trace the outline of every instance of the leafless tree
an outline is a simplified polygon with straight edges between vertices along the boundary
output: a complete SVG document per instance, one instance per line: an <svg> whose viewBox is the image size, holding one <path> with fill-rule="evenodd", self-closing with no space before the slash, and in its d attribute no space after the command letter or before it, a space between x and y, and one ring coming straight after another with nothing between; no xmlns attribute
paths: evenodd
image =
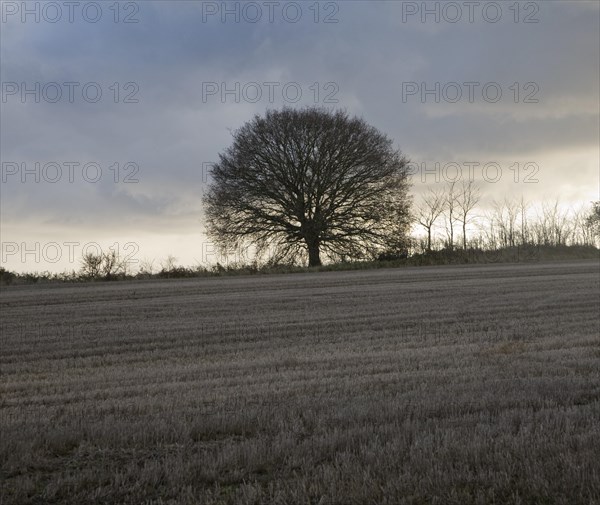
<svg viewBox="0 0 600 505"><path fill-rule="evenodd" d="M459 208L458 205L458 195L455 187L457 183L454 181L449 184L446 192L445 205L446 227L448 241L447 246L451 251L454 247L454 227L457 221Z"/></svg>
<svg viewBox="0 0 600 505"><path fill-rule="evenodd" d="M83 256L82 261L80 272L83 277L95 279L99 277L102 270L103 255L102 253L96 254L89 252Z"/></svg>
<svg viewBox="0 0 600 505"><path fill-rule="evenodd" d="M275 251L280 261L291 260L307 253L309 266L321 265L322 253L333 259L344 258L361 259L398 246L406 237L410 223L410 204L407 160L393 145L388 137L358 118L351 118L343 111L332 112L313 107L302 109L269 110L264 117L256 116L233 134L233 144L221 155L211 171L212 182L205 197L207 234L220 249L235 249L245 242L254 245L259 256L269 251Z"/></svg>
<svg viewBox="0 0 600 505"><path fill-rule="evenodd" d="M518 204L519 220L519 224L520 228L519 232L520 244L525 245L530 242L530 235L528 213L528 204L522 196Z"/></svg>
<svg viewBox="0 0 600 505"><path fill-rule="evenodd" d="M177 268L177 258L170 254L162 261L161 262L161 267L162 271L167 272L169 272Z"/></svg>
<svg viewBox="0 0 600 505"><path fill-rule="evenodd" d="M121 261L115 250L110 250L106 252L101 251L97 254L89 252L82 258L80 273L83 277L94 279L103 278L109 280L118 275L125 273L125 267L124 262Z"/></svg>
<svg viewBox="0 0 600 505"><path fill-rule="evenodd" d="M569 215L569 211L560 209L558 200L557 199L551 211L553 233L556 245L567 245L573 230L572 225L572 221Z"/></svg>
<svg viewBox="0 0 600 505"><path fill-rule="evenodd" d="M105 279L110 279L120 271L123 271L124 266L115 250L110 250L107 252L103 253L103 260L101 266L103 275Z"/></svg>
<svg viewBox="0 0 600 505"><path fill-rule="evenodd" d="M462 226L463 238L463 249L467 250L467 234L466 232L467 226L471 221L473 217L472 212L474 210L480 199L479 188L474 183L472 179L467 182L463 182L461 189L456 198L456 202L458 209L458 219Z"/></svg>
<svg viewBox="0 0 600 505"><path fill-rule="evenodd" d="M143 275L147 275L152 276L154 273L154 268L155 270L154 264L155 260L153 259L144 258L141 262L139 268L139 273Z"/></svg>
<svg viewBox="0 0 600 505"><path fill-rule="evenodd" d="M435 223L443 212L445 207L445 196L443 192L430 189L427 194L423 195L421 201L416 210L415 216L417 223L423 227L427 233L427 241L426 250L431 252L432 236L432 230Z"/></svg>
<svg viewBox="0 0 600 505"><path fill-rule="evenodd" d="M499 244L502 247L511 247L516 245L517 239L517 221L519 214L519 204L514 200L506 198L502 201L493 201L492 206L493 210L490 218L496 231Z"/></svg>
<svg viewBox="0 0 600 505"><path fill-rule="evenodd" d="M565 245L568 241L573 231L572 221L567 211L561 210L558 199L554 203L542 202L541 213L538 213L537 222L533 225L536 241L540 245Z"/></svg>

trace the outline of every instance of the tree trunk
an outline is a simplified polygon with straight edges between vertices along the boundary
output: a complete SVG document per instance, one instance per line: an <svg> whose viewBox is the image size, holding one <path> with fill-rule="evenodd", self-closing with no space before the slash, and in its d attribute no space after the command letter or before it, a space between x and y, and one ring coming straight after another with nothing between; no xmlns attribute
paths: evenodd
<svg viewBox="0 0 600 505"><path fill-rule="evenodd" d="M428 230L427 252L431 252L431 227L428 227L427 232Z"/></svg>
<svg viewBox="0 0 600 505"><path fill-rule="evenodd" d="M319 244L318 240L308 240L307 238L307 242L309 257L309 267L320 266L321 264Z"/></svg>

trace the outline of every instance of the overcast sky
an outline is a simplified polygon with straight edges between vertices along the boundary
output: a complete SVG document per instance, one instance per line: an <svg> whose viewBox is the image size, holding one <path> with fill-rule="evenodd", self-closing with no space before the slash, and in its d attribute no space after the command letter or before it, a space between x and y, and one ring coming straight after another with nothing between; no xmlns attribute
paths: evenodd
<svg viewBox="0 0 600 505"><path fill-rule="evenodd" d="M17 271L78 269L83 245L95 242L105 247L118 243L121 254L133 253L133 259L155 259L156 265L170 253L186 266L215 260L203 234L201 201L208 167L231 142L231 132L270 107L318 105L345 108L389 135L414 164L414 195L456 177L455 162L463 166L463 180L469 177L468 162L487 202L513 195L533 201L558 198L567 206L599 199L599 91L600 3L595 1L485 2L247 2L151 1L129 2L7 2L2 2L1 39L1 199L2 265ZM441 177L436 183L435 164L440 163Z"/></svg>

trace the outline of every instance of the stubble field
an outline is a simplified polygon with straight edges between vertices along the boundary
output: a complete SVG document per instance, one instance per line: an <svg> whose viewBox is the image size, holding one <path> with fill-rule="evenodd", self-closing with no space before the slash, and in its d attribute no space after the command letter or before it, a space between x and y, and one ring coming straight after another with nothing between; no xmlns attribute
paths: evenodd
<svg viewBox="0 0 600 505"><path fill-rule="evenodd" d="M589 504L600 503L600 266L598 261L421 268L178 280L3 287L0 293L1 324L0 369L0 504L265 504Z"/></svg>

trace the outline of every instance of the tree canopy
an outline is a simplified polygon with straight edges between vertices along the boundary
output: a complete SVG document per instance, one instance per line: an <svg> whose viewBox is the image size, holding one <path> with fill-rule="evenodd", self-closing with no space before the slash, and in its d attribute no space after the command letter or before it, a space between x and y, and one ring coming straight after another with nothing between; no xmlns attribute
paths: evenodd
<svg viewBox="0 0 600 505"><path fill-rule="evenodd" d="M332 260L371 259L382 253L399 252L405 247L410 220L408 161L387 136L357 117L349 117L345 111L329 111L321 108L270 110L263 117L257 115L233 134L233 144L222 153L211 171L211 182L205 198L207 235L223 251L254 245L258 255L270 254L273 261L292 261L307 257L309 266L320 265L324 256Z"/></svg>

